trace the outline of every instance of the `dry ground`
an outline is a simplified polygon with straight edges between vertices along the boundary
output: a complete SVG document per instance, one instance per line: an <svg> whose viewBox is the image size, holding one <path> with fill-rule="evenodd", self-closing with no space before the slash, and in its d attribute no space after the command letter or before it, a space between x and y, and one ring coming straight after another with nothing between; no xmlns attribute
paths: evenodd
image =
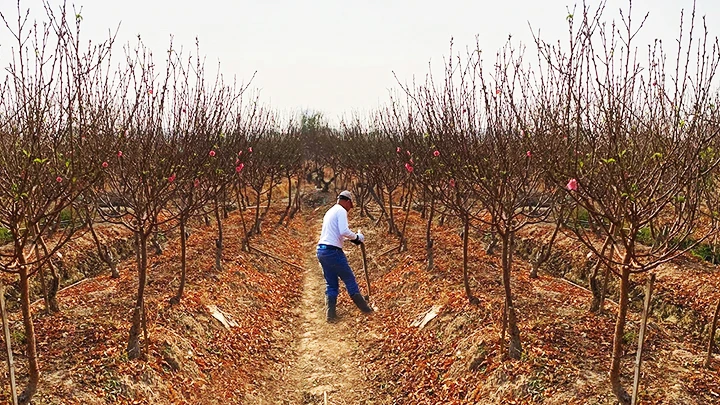
<svg viewBox="0 0 720 405"><path fill-rule="evenodd" d="M227 239L222 272L213 269L215 227L196 226L191 234L187 293L179 306L168 303L178 283L178 241L171 237L163 255L152 258L147 295L148 323L147 359L130 361L124 353L137 279L132 258L120 264L121 278L114 280L103 274L60 292L61 313L41 315L42 302L33 306L43 378L34 404L217 404L500 404L508 403L579 404L614 404L607 376L616 307L609 302L606 314L589 314L590 292L544 270L539 279L528 278L529 264L517 256L512 279L524 352L522 360L506 360L500 341L502 297L499 257L486 255L479 234L471 242L471 287L481 304L469 305L462 286L461 246L457 223L433 227L436 250L435 269L425 269L424 220L414 211L408 220L409 250L379 255L398 241L387 233L386 227L351 213L350 224L366 233L373 304L378 310L371 316L363 316L344 293L339 300L339 323L327 325L323 315L323 279L313 250L326 204L314 211L307 209L287 226L273 227L277 213L268 216L263 236L253 239L253 246L293 264L286 264L261 254L242 252L238 240L242 227L237 211L225 222ZM717 268L686 259L658 269L658 309L650 319L639 399L645 404L720 404L720 382L717 357L712 370L703 369L705 326L719 297ZM554 263L583 268L586 252L565 236L558 242ZM630 389L638 313L631 312L623 363L623 385ZM23 333L16 309L10 313L19 382L24 383ZM359 277L362 269L359 250L351 245L345 251ZM415 322L434 306L439 309L437 317L420 329ZM213 305L235 324L225 327L210 314ZM545 231L539 228L524 235L530 240L542 240ZM7 390L0 390L0 403L8 403ZM0 382L7 387L5 367ZM405 219L400 209L395 217Z"/></svg>

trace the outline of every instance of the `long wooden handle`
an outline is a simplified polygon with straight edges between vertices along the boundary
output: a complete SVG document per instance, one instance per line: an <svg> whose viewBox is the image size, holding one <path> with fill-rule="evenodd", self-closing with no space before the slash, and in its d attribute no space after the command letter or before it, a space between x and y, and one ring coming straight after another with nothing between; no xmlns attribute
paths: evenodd
<svg viewBox="0 0 720 405"><path fill-rule="evenodd" d="M5 287L0 282L0 316L2 319L2 324L7 353L7 360L9 372L12 403L14 405L18 405L14 369L14 362L10 339L10 335L6 310L4 297Z"/></svg>
<svg viewBox="0 0 720 405"><path fill-rule="evenodd" d="M368 301L371 293L370 284L369 271L368 273L367 260L366 251L364 243L360 244L361 249L363 264L363 270L364 270L367 287L367 293Z"/></svg>

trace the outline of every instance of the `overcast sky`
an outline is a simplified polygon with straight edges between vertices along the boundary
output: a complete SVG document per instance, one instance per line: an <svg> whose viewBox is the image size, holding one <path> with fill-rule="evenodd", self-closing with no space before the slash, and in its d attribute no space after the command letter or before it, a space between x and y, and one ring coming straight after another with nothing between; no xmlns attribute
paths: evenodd
<svg viewBox="0 0 720 405"><path fill-rule="evenodd" d="M175 45L194 51L195 38L200 39L201 53L206 56L208 70L214 70L217 61L224 76L236 76L239 82L246 81L257 71L252 87L260 91L260 98L281 113L310 109L322 112L333 121L343 114L372 111L389 100L389 91L398 87L393 71L402 82L410 82L414 76L423 78L428 71L428 62L439 63L448 56L451 37L458 51L474 45L476 36L488 59L512 34L514 39L530 44L531 40L529 24L547 40L566 39L567 33L566 16L576 3L568 0L508 0L502 1L460 0L367 0L363 1L319 0L292 1L288 0L118 0L67 0L82 9L84 38L102 39L109 29L119 28L118 43L135 43L138 34L158 56L167 48L172 34ZM646 43L656 37L669 41L677 37L680 11L692 9L692 0L635 0L632 6L638 22L646 12L650 14L641 39ZM720 0L697 0L697 15L707 17L712 36L720 34ZM7 53L12 44L4 27L0 36L0 65L7 66ZM618 18L618 8L627 8L628 1L609 0L605 20ZM15 0L0 0L0 12L16 19ZM21 8L34 10L37 17L42 17L41 0L21 0ZM60 0L49 0L59 5Z"/></svg>

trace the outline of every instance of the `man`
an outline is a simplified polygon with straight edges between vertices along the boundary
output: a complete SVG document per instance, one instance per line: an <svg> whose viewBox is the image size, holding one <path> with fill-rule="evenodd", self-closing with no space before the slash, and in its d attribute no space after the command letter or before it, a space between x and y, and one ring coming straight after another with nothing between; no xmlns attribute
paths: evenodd
<svg viewBox="0 0 720 405"><path fill-rule="evenodd" d="M322 267L326 285L326 316L328 322L333 322L336 318L336 306L339 289L338 278L343 281L348 293L353 301L362 312L368 313L374 311L368 305L361 294L354 274L349 265L346 257L342 249L345 239L356 244L364 243L364 236L359 232L355 233L349 229L347 213L353 206L353 197L350 191L345 190L340 193L336 204L325 213L321 234L317 248L317 257Z"/></svg>

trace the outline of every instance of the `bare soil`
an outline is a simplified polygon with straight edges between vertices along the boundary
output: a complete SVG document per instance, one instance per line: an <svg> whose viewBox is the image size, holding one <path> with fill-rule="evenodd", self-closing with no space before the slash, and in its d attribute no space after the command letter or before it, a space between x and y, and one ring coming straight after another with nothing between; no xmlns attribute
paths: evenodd
<svg viewBox="0 0 720 405"><path fill-rule="evenodd" d="M372 315L362 314L349 299L345 291L338 304L338 320L333 323L326 323L324 307L324 294L325 286L322 270L315 256L315 243L313 238L319 235L321 222L316 218L311 220L307 240L303 247L305 254L302 291L302 297L296 309L296 325L292 347L282 363L277 365L268 376L268 381L255 389L247 399L247 404L261 405L280 404L305 404L368 405L381 403L373 399L377 396L366 380L364 373L362 350L354 332L360 325L372 322Z"/></svg>

